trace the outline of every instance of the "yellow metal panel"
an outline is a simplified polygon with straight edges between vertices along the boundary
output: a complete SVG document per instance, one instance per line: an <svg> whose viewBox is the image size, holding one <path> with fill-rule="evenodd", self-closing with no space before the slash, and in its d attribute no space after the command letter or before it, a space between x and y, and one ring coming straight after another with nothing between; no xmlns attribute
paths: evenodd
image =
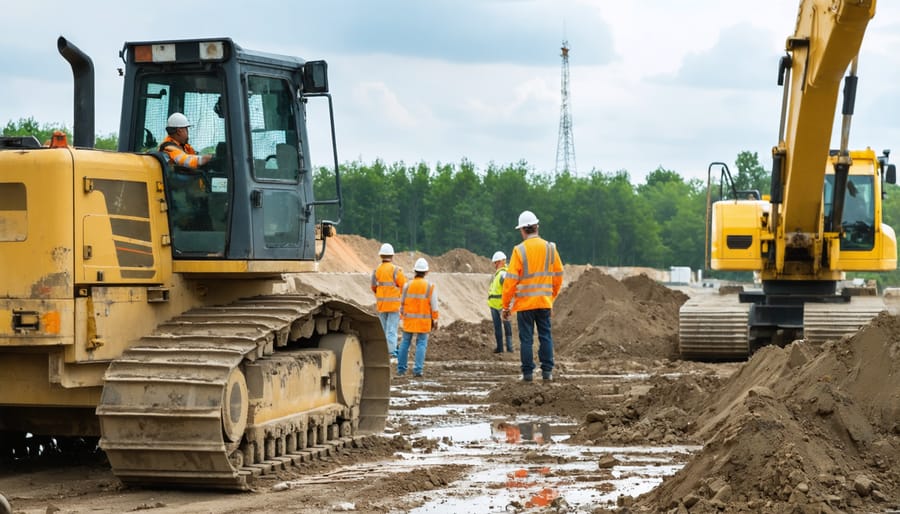
<svg viewBox="0 0 900 514"><path fill-rule="evenodd" d="M72 344L74 328L74 300L42 300L0 299L0 347L27 346L60 346ZM38 330L16 331L14 327L13 317L15 313L33 313L38 319Z"/></svg>
<svg viewBox="0 0 900 514"><path fill-rule="evenodd" d="M163 180L160 162L151 156L91 150L75 150L74 154L75 212L75 259L76 281L81 284L150 283L164 283L171 273L169 248L162 245L168 234L164 193L156 186Z"/></svg>
<svg viewBox="0 0 900 514"><path fill-rule="evenodd" d="M224 275L233 274L262 274L269 275L283 273L290 273L313 272L318 270L318 261L258 261L236 260L221 261L203 260L178 260L173 263L173 268L175 273Z"/></svg>
<svg viewBox="0 0 900 514"><path fill-rule="evenodd" d="M761 246L766 234L762 227L762 221L766 202L758 201L722 201L714 203L713 208L711 230L711 249L710 264L712 269L721 270L746 271L757 271L763 268L763 261L761 257ZM729 235L733 238L750 239L750 245L744 248L729 247Z"/></svg>
<svg viewBox="0 0 900 514"><path fill-rule="evenodd" d="M12 201L13 210L3 211L0 215L6 225L0 232L10 237L0 237L0 253L3 257L4 278L0 283L0 297L34 299L71 298L73 294L73 248L71 219L72 213L72 183L71 179L72 155L71 150L63 148L0 152L0 167L3 171L4 199ZM23 216L21 208L28 209Z"/></svg>
<svg viewBox="0 0 900 514"><path fill-rule="evenodd" d="M77 406L94 407L99 403L100 387L67 389L52 383L49 378L49 355L45 353L2 353L0 357L0 377L3 377L3 387L0 387L0 404L9 405Z"/></svg>

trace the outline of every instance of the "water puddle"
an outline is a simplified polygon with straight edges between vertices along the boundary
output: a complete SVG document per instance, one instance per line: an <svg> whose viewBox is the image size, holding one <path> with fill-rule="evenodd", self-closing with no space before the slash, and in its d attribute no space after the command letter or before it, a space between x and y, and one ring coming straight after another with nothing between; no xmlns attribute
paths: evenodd
<svg viewBox="0 0 900 514"><path fill-rule="evenodd" d="M420 513L459 512L524 512L534 509L556 509L562 512L588 512L601 505L613 506L620 495L636 496L650 490L660 483L665 476L673 474L682 467L685 458L700 448L683 446L651 447L591 447L564 443L575 424L541 420L497 419L489 422L428 428L413 436L440 440L438 447L427 452L402 453L403 466L417 468L452 463L471 465L470 471L464 479L450 484L436 500L430 493L420 493L426 503L409 512Z"/></svg>
<svg viewBox="0 0 900 514"><path fill-rule="evenodd" d="M614 507L619 496L636 496L649 491L682 467L692 453L701 448L692 446L651 446L605 447L571 444L567 441L578 425L577 421L560 417L519 416L508 418L492 416L486 404L478 402L488 394L491 383L472 376L451 386L426 380L393 384L388 435L402 432L412 445L413 450L397 453L397 459L348 467L316 480L337 481L421 471L426 468L455 464L469 466L465 477L437 490L410 493L403 500L421 504L411 513L479 512L590 512L599 506ZM645 377L633 375L610 376L611 383L639 381Z"/></svg>

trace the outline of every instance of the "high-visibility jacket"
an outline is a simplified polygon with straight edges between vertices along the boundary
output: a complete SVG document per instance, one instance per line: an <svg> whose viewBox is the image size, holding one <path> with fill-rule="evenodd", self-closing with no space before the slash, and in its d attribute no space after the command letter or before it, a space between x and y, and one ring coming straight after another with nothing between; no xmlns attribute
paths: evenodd
<svg viewBox="0 0 900 514"><path fill-rule="evenodd" d="M171 136L167 136L160 145L159 150L164 152L168 155L170 162L174 165L190 168L198 168L200 165L200 157L190 144L185 143L183 146L171 137Z"/></svg>
<svg viewBox="0 0 900 514"><path fill-rule="evenodd" d="M555 244L544 240L535 234L514 247L503 286L502 305L505 310L513 303L512 310L517 311L540 309L551 309L563 282L563 267Z"/></svg>
<svg viewBox="0 0 900 514"><path fill-rule="evenodd" d="M489 290L488 300L488 304L490 308L501 310L502 306L502 286L505 279L508 266L505 265L495 271L493 276Z"/></svg>
<svg viewBox="0 0 900 514"><path fill-rule="evenodd" d="M371 288L376 297L376 307L378 312L396 312L400 311L401 291L406 282L406 279L401 269L388 261L383 261L373 272L371 278Z"/></svg>
<svg viewBox="0 0 900 514"><path fill-rule="evenodd" d="M426 333L432 330L432 321L436 322L438 318L438 299L434 284L429 283L424 277L416 277L403 287L400 314L404 331L412 333Z"/></svg>

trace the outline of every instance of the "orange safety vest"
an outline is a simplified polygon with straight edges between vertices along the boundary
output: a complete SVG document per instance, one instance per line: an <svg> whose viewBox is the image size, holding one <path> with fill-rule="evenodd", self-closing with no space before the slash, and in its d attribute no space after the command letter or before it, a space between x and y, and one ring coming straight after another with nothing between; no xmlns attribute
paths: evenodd
<svg viewBox="0 0 900 514"><path fill-rule="evenodd" d="M563 282L563 267L555 244L536 236L528 238L514 248L503 285L502 303L505 310L513 303L513 311L520 311L540 309L551 309Z"/></svg>
<svg viewBox="0 0 900 514"><path fill-rule="evenodd" d="M200 158L190 144L181 145L169 135L164 140L160 145L159 149L167 154L171 163L174 165L191 168L198 168L200 164Z"/></svg>
<svg viewBox="0 0 900 514"><path fill-rule="evenodd" d="M400 316L403 321L403 331L413 333L428 333L432 327L432 322L438 320L437 298L434 284L430 284L422 277L416 277L403 288Z"/></svg>
<svg viewBox="0 0 900 514"><path fill-rule="evenodd" d="M371 287L376 297L376 307L378 312L396 312L400 310L401 294L401 290L406 283L406 279L401 269L390 262L383 262L372 272L371 283Z"/></svg>

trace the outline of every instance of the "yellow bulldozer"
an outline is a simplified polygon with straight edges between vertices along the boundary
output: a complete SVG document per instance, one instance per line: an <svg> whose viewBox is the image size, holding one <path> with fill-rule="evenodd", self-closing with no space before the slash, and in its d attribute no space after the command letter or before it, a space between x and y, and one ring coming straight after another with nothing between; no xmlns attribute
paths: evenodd
<svg viewBox="0 0 900 514"><path fill-rule="evenodd" d="M92 60L61 36L57 47L74 72L73 146L55 140L46 145L32 137L0 137L0 264L5 274L0 286L0 459L24 459L51 446L63 448L77 441L98 441L117 477L129 484L246 489L255 476L321 448L351 444L359 434L383 431L388 410L390 373L386 343L377 318L360 307L320 295L291 294L286 273L314 272L343 210L326 63L247 50L226 38L126 43L120 53L124 63L124 84L118 152L94 150L94 81ZM307 105L309 101L327 102L334 162L336 199L315 200L307 127ZM179 169L160 152L168 117L177 112L191 120L191 146L212 157L201 169ZM316 208L338 212L336 221L317 219Z"/></svg>

